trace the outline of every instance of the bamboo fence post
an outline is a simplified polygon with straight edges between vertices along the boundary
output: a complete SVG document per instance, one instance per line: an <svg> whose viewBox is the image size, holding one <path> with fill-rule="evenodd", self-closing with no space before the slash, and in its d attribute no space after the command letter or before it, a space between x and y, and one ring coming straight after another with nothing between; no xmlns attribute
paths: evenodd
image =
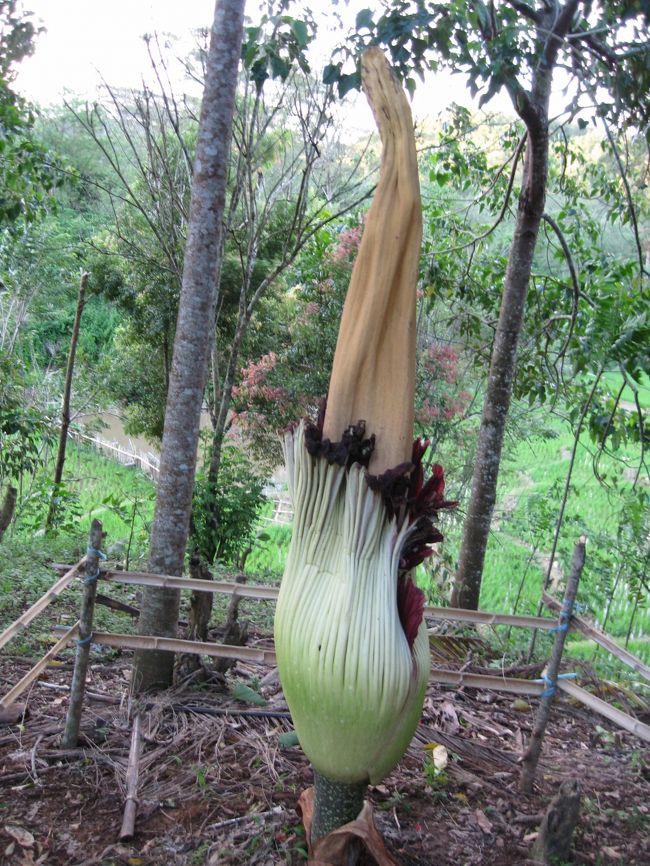
<svg viewBox="0 0 650 866"><path fill-rule="evenodd" d="M97 586L99 575L99 561L106 556L100 551L103 535L101 522L95 519L91 525L85 567L84 592L79 621L79 630L73 675L70 692L70 699L62 742L64 748L73 748L77 746L88 664Z"/></svg>
<svg viewBox="0 0 650 866"><path fill-rule="evenodd" d="M141 717L137 710L133 718L132 737L126 775L126 797L122 824L119 836L119 841L127 841L133 838L135 831L135 822L138 804L137 796L139 773L139 762L141 746Z"/></svg>
<svg viewBox="0 0 650 866"><path fill-rule="evenodd" d="M582 536L575 545L570 574L567 581L564 599L558 623L555 630L555 640L545 675L543 680L546 687L542 695L530 740L523 758L519 786L520 790L527 794L531 793L536 770L541 752L544 734L549 720L552 702L557 689L558 675L564 647L570 625L579 582L585 559L586 536Z"/></svg>

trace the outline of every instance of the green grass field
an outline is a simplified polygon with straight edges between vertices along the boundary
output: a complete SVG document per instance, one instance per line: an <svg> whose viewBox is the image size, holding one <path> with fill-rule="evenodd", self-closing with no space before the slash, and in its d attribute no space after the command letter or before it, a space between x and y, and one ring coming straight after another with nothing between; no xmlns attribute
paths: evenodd
<svg viewBox="0 0 650 866"><path fill-rule="evenodd" d="M642 408L650 408L650 379L646 376L642 376L640 382L636 385L639 403ZM622 375L617 372L607 372L602 377L611 389L616 395L624 383ZM635 398L632 388L626 385L621 396L621 400L629 403L633 403Z"/></svg>

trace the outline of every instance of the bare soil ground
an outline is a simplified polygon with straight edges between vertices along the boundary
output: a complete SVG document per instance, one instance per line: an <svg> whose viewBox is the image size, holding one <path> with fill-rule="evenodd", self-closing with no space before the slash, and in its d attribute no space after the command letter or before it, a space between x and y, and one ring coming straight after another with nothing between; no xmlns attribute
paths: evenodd
<svg viewBox="0 0 650 866"><path fill-rule="evenodd" d="M239 664L228 676L229 683L240 681L260 691L268 703L261 709L235 700L224 682L172 690L141 706L144 733L136 835L130 843L118 843L125 795L125 774L130 742L128 687L130 656L94 652L80 750L62 750L60 743L71 672L70 661L48 669L46 680L32 687L23 719L0 728L0 862L19 866L101 866L221 866L299 864L306 860L304 835L294 807L300 792L311 783L309 764L298 746L282 746L278 736L293 729L274 673ZM536 702L467 689L456 692L431 684L421 725L407 757L382 785L369 789L377 824L392 854L405 866L521 866L525 864L544 809L563 779L578 778L582 792L581 816L574 842L575 864L650 865L650 750L640 741L568 701L558 700L546 738L535 793L529 798L517 792L518 760L531 729ZM19 679L32 664L24 658L3 657L0 667L2 691ZM436 777L431 762L431 744L443 744L449 752L448 768Z"/></svg>

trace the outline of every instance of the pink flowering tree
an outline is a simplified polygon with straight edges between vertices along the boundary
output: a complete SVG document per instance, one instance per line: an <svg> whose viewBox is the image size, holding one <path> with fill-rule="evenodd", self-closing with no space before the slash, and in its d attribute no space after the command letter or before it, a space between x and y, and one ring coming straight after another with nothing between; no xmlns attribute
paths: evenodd
<svg viewBox="0 0 650 866"><path fill-rule="evenodd" d="M276 319L264 331L272 335L273 348L259 340L249 340L247 360L242 366L234 389L230 422L230 436L245 439L259 461L273 468L282 458L277 434L298 418L316 414L320 401L326 393L345 293L363 229L363 218L351 217L342 225L329 227L318 232L291 270L287 282L289 287L279 305L269 313Z"/></svg>
<svg viewBox="0 0 650 866"><path fill-rule="evenodd" d="M297 418L316 414L320 401L326 393L345 293L363 232L364 215L348 219L345 224L322 230L297 261L288 278L289 288L282 302L272 315L277 321L266 329L273 343L253 342L248 346L248 358L241 368L233 394L230 437L248 442L258 460L272 469L280 460L279 434ZM431 441L433 451L446 453L435 457L453 465L456 443L476 426L472 375L460 343L428 334L427 313L419 317L421 333L418 340L415 420L416 432ZM418 292L419 303L428 303L422 292Z"/></svg>
<svg viewBox="0 0 650 866"><path fill-rule="evenodd" d="M440 447L446 439L455 439L461 426L471 411L474 396L463 381L468 377L463 368L460 349L449 343L428 338L423 340L418 355L415 422L418 433L430 439L434 448Z"/></svg>

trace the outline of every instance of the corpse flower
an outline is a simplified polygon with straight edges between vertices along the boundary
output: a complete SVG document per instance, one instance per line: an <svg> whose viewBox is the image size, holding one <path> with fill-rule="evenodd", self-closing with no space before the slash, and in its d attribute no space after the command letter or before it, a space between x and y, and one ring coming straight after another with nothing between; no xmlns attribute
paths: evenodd
<svg viewBox="0 0 650 866"><path fill-rule="evenodd" d="M379 128L383 148L380 180L367 220L345 303L328 395L317 423L303 422L284 437L284 452L295 518L292 539L276 611L275 642L280 678L301 745L315 769L315 795L312 842L358 817L367 783L376 784L395 766L410 742L421 712L430 666L428 638L423 618L424 594L414 585L411 570L433 551L429 545L443 538L432 522L439 510L455 504L445 501L442 467L434 466L431 478L425 482L422 461L428 442L413 441L416 317L416 286L421 235L421 212L416 152L410 108L380 49L369 49L362 57L362 82Z"/></svg>

